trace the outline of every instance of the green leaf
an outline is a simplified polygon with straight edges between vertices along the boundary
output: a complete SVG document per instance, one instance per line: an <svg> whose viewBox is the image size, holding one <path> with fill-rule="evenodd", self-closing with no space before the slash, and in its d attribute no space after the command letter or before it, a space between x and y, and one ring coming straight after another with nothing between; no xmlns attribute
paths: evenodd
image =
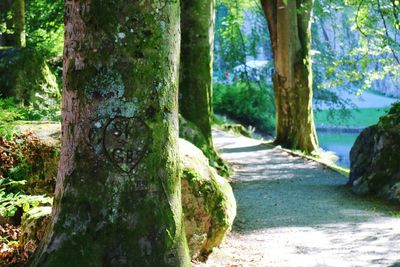
<svg viewBox="0 0 400 267"><path fill-rule="evenodd" d="M17 207L13 206L11 206L7 208L8 217L13 217L15 214L17 210Z"/></svg>
<svg viewBox="0 0 400 267"><path fill-rule="evenodd" d="M25 212L29 211L30 207L29 203L24 203L22 207L24 212Z"/></svg>

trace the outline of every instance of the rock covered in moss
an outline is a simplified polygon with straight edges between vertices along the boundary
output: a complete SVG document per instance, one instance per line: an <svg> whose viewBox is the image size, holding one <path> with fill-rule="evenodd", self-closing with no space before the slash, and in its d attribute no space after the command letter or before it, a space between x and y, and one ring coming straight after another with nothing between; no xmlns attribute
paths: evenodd
<svg viewBox="0 0 400 267"><path fill-rule="evenodd" d="M40 207L36 207L23 214L21 221L21 234L19 238L21 245L27 253L32 254L35 250L40 241L43 237L45 230L47 226L51 221L51 217L52 207L48 206L44 206Z"/></svg>
<svg viewBox="0 0 400 267"><path fill-rule="evenodd" d="M214 147L210 146L207 141L205 137L197 126L184 118L179 114L179 136L193 144L203 152L205 156L209 159L209 164L217 170L218 174L228 178L231 175L232 171L230 167L227 162L226 162L219 156Z"/></svg>
<svg viewBox="0 0 400 267"><path fill-rule="evenodd" d="M351 167L349 184L351 185L354 192L361 195L371 194L395 201L400 203L400 156L398 152L400 149L400 102L393 105L388 114L380 118L379 123L366 129L360 134L351 150L350 155Z"/></svg>
<svg viewBox="0 0 400 267"><path fill-rule="evenodd" d="M222 130L226 131L230 131L234 133L242 135L246 137L252 138L251 132L244 127L243 125L239 124L224 124L219 126Z"/></svg>
<svg viewBox="0 0 400 267"><path fill-rule="evenodd" d="M55 179L57 175L59 159L60 142L58 139L60 135L60 124L15 124L14 134L9 141L0 136L0 153L5 164L0 165L0 175L6 178L17 179L20 177L28 181L24 188L25 193L36 195L40 194L53 195L55 186ZM53 134L57 136L50 136Z"/></svg>
<svg viewBox="0 0 400 267"><path fill-rule="evenodd" d="M22 102L26 104L32 104L37 108L39 108L57 103L60 99L60 94L55 75L51 71L45 61L35 50L27 48L11 48L0 50L0 97L14 97L18 102Z"/></svg>
<svg viewBox="0 0 400 267"><path fill-rule="evenodd" d="M236 212L236 204L231 186L225 179L219 176L213 168L209 166L207 158L204 155L196 146L182 139L179 140L182 174L182 202L184 213L186 235L190 250L192 259L205 260L212 251L214 247L219 246L225 235L231 228Z"/></svg>

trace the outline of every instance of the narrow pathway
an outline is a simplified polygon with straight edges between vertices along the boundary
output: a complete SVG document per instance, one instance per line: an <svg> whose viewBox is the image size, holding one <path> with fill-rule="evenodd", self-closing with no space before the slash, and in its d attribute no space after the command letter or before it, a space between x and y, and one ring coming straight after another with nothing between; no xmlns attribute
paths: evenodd
<svg viewBox="0 0 400 267"><path fill-rule="evenodd" d="M237 217L232 232L226 239L222 246L214 252L205 266L291 266L336 266L340 267L353 266L400 266L400 219L398 208L378 201L363 199L353 195L345 185L348 179L315 162L292 156L278 148L273 148L263 145L260 141L219 131L214 131L214 141L223 158L234 165L233 186L238 208Z"/></svg>

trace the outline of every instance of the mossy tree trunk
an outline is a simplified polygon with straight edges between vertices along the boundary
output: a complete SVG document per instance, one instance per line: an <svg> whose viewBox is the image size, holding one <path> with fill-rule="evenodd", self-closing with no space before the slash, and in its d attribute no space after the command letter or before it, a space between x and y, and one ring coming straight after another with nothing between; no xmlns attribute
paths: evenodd
<svg viewBox="0 0 400 267"><path fill-rule="evenodd" d="M313 117L312 104L312 75L310 51L311 47L311 17L313 5L313 0L261 0L262 6L267 19L273 49L275 66L275 72L273 77L275 98L276 114L277 123L276 128L276 143L291 149L298 149L308 153L317 149L318 143Z"/></svg>
<svg viewBox="0 0 400 267"><path fill-rule="evenodd" d="M25 0L2 0L0 4L0 23L5 23L6 28L6 32L0 32L0 46L25 47L26 43L25 32Z"/></svg>
<svg viewBox="0 0 400 267"><path fill-rule="evenodd" d="M82 1L66 0L65 5L65 47L64 51L62 124L63 142L51 225L47 230L45 237L30 262L30 266L86 266L189 266L190 264L182 221L180 181L178 169L178 121L177 98L180 33L179 35L179 1L151 1L103 0Z"/></svg>
<svg viewBox="0 0 400 267"><path fill-rule="evenodd" d="M183 117L197 126L206 138L210 147L213 148L211 132L212 100L212 76L213 54L214 28L215 6L214 0L181 0L181 30L182 34L181 47L181 60L180 77L179 98L180 112Z"/></svg>
<svg viewBox="0 0 400 267"><path fill-rule="evenodd" d="M223 159L219 156L214 147L212 139L211 125L212 115L212 85L214 32L215 10L215 0L181 0L181 31L182 35L181 46L181 63L180 74L179 97L179 110L183 118L187 120L199 129L204 138L205 142L196 142L196 138L187 139L201 149L210 161L211 165L216 168L219 174L225 176L229 176L231 172L230 168ZM182 138L187 138L184 134Z"/></svg>

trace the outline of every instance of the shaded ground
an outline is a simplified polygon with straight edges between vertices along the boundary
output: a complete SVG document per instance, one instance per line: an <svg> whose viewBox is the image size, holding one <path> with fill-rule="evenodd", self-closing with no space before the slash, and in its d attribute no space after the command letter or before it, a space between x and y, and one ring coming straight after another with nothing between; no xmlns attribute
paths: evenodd
<svg viewBox="0 0 400 267"><path fill-rule="evenodd" d="M235 194L238 207L238 213L232 233L228 236L223 245L211 255L206 266L341 266L397 266L400 262L400 218L395 216L396 207L372 200L362 199L354 195L345 185L348 179L312 161L292 156L278 148L272 148L262 144L257 140L236 136L220 131L214 131L214 142L221 152L222 157L233 164L236 171L233 177Z"/></svg>

